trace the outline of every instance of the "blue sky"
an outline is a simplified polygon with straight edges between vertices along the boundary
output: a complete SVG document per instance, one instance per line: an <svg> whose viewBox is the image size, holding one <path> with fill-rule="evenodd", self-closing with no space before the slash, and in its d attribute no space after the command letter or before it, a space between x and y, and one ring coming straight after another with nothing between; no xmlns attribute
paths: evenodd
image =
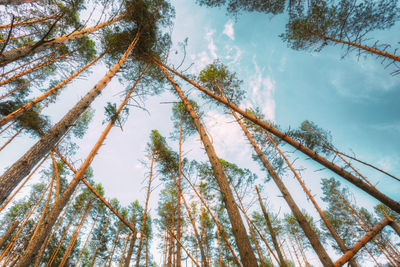
<svg viewBox="0 0 400 267"><path fill-rule="evenodd" d="M240 76L248 93L248 98L243 102L243 107L258 105L269 119L273 120L284 129L298 127L303 120L310 120L331 132L335 146L345 152L353 151L359 158L382 168L396 176L400 176L400 142L398 138L400 131L400 76L391 76L391 68L385 69L378 59L372 56L358 59L354 52L342 59L344 52L339 46L327 47L320 52L293 51L277 36L284 31L285 16L272 17L256 13L240 15L236 20L225 15L225 10L203 8L188 0L171 1L176 9L176 18L172 36L174 44L170 60L171 64L179 65L183 53L174 54L173 50L179 50L177 44L188 37L187 56L182 69L194 63L189 72L195 74L215 59L219 59ZM94 180L103 184L107 197L116 197L125 205L137 198L144 205L144 191L142 182L148 172L138 160L144 160L145 145L152 129L159 129L164 136L168 136L172 128L170 111L171 106L160 102L176 101L175 97L167 92L159 96L148 98L144 103L150 114L140 109L131 109L131 114L122 131L117 128L113 129L92 165L95 175ZM251 159L251 149L239 129L226 114L204 106L206 126L212 136L218 156L253 170L262 179L265 175ZM76 157L78 167L96 141L105 125L100 124L104 118L104 106L107 101L121 102L117 94L124 89L115 78L105 91L95 102L96 115L85 138L77 141L81 148ZM60 104L51 106L47 112L55 122L106 73L105 65L97 65L86 78L75 81L62 92ZM320 194L320 178L334 176L330 171L314 172L321 167L309 161L299 160L297 167L304 167L303 178L314 194ZM19 138L0 154L2 168L8 166L27 150L34 140ZM364 173L385 193L400 202L400 185L373 171L363 168ZM272 182L271 182L265 185L264 195L268 200L270 208L277 211L289 212ZM314 214L312 207L291 176L283 178L299 205ZM198 138L193 137L185 142L183 150L189 158L206 159ZM370 34L383 42L396 44L400 25L396 26L389 31ZM357 204L371 208L377 202L354 188ZM155 210L158 199L157 190L151 196L151 215L156 216ZM178 145L169 141L176 150ZM190 94L196 95L195 91L191 89ZM156 244L152 248L156 254ZM191 88L184 84L183 89ZM301 153L296 155L302 159Z"/></svg>

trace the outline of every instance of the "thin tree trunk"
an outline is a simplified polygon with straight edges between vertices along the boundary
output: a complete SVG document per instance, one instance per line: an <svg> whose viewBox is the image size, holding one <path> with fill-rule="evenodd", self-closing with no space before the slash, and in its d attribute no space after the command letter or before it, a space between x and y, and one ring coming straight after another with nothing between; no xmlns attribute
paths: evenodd
<svg viewBox="0 0 400 267"><path fill-rule="evenodd" d="M25 3L29 3L39 1L37 0L1 0L0 3L0 5L20 5Z"/></svg>
<svg viewBox="0 0 400 267"><path fill-rule="evenodd" d="M314 34L326 40L329 40L336 43L344 44L350 46L355 47L359 49L363 50L376 55L385 57L390 59L396 61L400 62L400 56L392 54L376 49L375 48L363 45L353 42L346 41L329 37L321 34L313 33Z"/></svg>
<svg viewBox="0 0 400 267"><path fill-rule="evenodd" d="M161 62L155 61L161 66L167 69L180 77L200 90L226 106L231 108L249 120L258 125L295 148L327 168L334 172L373 197L386 205L394 211L400 214L400 203L390 198L364 182L359 178L341 168L330 161L324 158L312 150L308 148L276 129L272 126L266 123L242 110L232 103L225 100L221 97L213 93L176 71Z"/></svg>
<svg viewBox="0 0 400 267"><path fill-rule="evenodd" d="M190 220L193 227L194 233L197 240L198 241L201 255L202 266L207 267L209 266L208 263L204 249L202 240L201 239L196 226L195 221L195 220L192 215L189 207L187 203L183 194L181 194L182 199L188 214ZM178 182L177 182L175 177L171 169L169 167L169 171L176 185L178 186ZM196 259L197 261L197 257L196 255Z"/></svg>
<svg viewBox="0 0 400 267"><path fill-rule="evenodd" d="M51 149L50 154L52 159L53 167L53 171L55 175L56 179L56 190L55 194L54 203L57 202L58 199L60 194L60 179L58 167L56 159L55 159L53 151Z"/></svg>
<svg viewBox="0 0 400 267"><path fill-rule="evenodd" d="M11 82L15 80L16 79L20 78L20 77L30 73L42 67L50 64L58 60L60 60L70 55L76 51L74 51L66 53L54 58L54 57L44 62L38 64L34 66L11 77L4 80L0 81L0 86L2 86ZM5 124L0 124L0 126L4 125Z"/></svg>
<svg viewBox="0 0 400 267"><path fill-rule="evenodd" d="M58 15L53 15L55 16L52 16L41 18L31 20L27 21L19 22L13 24L13 27L22 26L23 26L36 23L41 22L58 17ZM5 28L7 28L11 27L11 24L2 24L4 25L0 25L0 29ZM2 0L1 2L0 0L0 5L3 1L4 3L8 2L12 2L12 0Z"/></svg>
<svg viewBox="0 0 400 267"><path fill-rule="evenodd" d="M181 170L182 147L182 114L180 114L180 124L179 143L178 164L178 186L177 184L178 189L177 208L177 239L181 241ZM181 249L180 244L177 244L177 251L176 256L177 260L176 265L177 267L181 267Z"/></svg>
<svg viewBox="0 0 400 267"><path fill-rule="evenodd" d="M55 203L46 220L38 233L37 238L31 242L25 252L22 256L17 266L20 267L25 266L33 259L41 244L45 239L71 195L78 184L82 180L83 176L99 149L115 122L114 120L111 120L103 132L95 145L83 164L62 195L59 199L57 203ZM112 77L130 53L139 38L139 33L138 33L120 60L109 72ZM128 102L129 98L135 87L132 87L124 100L121 104L116 113L117 117L127 102ZM107 75L103 78L104 82L98 89L95 87L94 95L98 95L110 79L111 78ZM79 109L82 113L90 103L90 101L86 102L84 100L83 107ZM74 111L70 111L70 113L75 113ZM89 98L94 99L94 96ZM78 103L81 103L84 98ZM55 128L57 128L56 124Z"/></svg>
<svg viewBox="0 0 400 267"><path fill-rule="evenodd" d="M92 27L86 28L80 31L74 32L72 34L68 34L60 36L47 40L46 40L39 44L31 44L27 45L17 48L11 50L3 53L0 57L0 66L3 66L9 63L37 52L52 48L58 45L63 44L69 41L84 37L88 34L96 31L104 27L112 24L122 19L125 16L123 15L113 19L97 25Z"/></svg>
<svg viewBox="0 0 400 267"><path fill-rule="evenodd" d="M0 74L0 78L1 77L5 76L11 73L28 65L44 58L46 58L52 55L55 52L51 52L51 53L41 56L35 59L29 61L19 66L4 73Z"/></svg>
<svg viewBox="0 0 400 267"><path fill-rule="evenodd" d="M145 207L142 222L140 237L139 242L138 251L137 249L136 267L138 267L140 262L140 258L142 247L143 239L145 230L147 213L149 199L151 191L151 185L153 173L153 167L155 154L155 150L153 149L151 161L150 172L149 180L146 198Z"/></svg>
<svg viewBox="0 0 400 267"><path fill-rule="evenodd" d="M46 265L47 266L51 266L58 253L58 252L61 247L65 237L67 236L68 232L68 231L73 224L75 218L78 213L76 209L74 213L74 214L66 228L58 243L56 248L53 252L51 256ZM52 239L49 239L49 243L50 241ZM83 209L84 208L80 209L83 210ZM83 217L83 212L82 215Z"/></svg>
<svg viewBox="0 0 400 267"><path fill-rule="evenodd" d="M94 253L93 254L93 255L90 266L94 266L95 261L98 250L100 246L105 232L109 222L110 217L108 216L107 215L107 220L102 232L99 242L96 248Z"/></svg>
<svg viewBox="0 0 400 267"><path fill-rule="evenodd" d="M283 257L281 250L277 241L275 232L273 228L268 214L263 203L257 186L255 186L255 187L258 197L259 202L265 219L267 224L268 229L270 233L271 238L275 249L278 255L279 261L279 265L283 267L286 267L287 265Z"/></svg>
<svg viewBox="0 0 400 267"><path fill-rule="evenodd" d="M232 113L248 139L252 145L259 158L278 187L284 198L287 203L300 226L303 230L313 248L317 254L321 262L325 266L333 266L333 262L331 260L329 256L320 242L318 237L315 232L311 227L302 213L296 203L291 196L285 185L275 171L270 163L256 143L251 134L246 127L232 109Z"/></svg>
<svg viewBox="0 0 400 267"><path fill-rule="evenodd" d="M61 266L68 265L69 257L71 253L79 234L82 227L85 221L94 202L94 199L87 204L87 205L84 213L72 236L64 254L60 264Z"/></svg>
<svg viewBox="0 0 400 267"><path fill-rule="evenodd" d="M258 266L257 260L252 250L250 242L233 195L219 159L216 154L211 142L205 130L192 106L179 87L166 70L161 67L158 63L156 63L174 87L185 105L193 120L208 156L213 169L214 175L219 185L219 186L225 205L232 227L232 231L235 238L243 266Z"/></svg>
<svg viewBox="0 0 400 267"><path fill-rule="evenodd" d="M7 142L2 145L4 146L1 146L0 151L2 151L11 141L21 133L24 128L25 127L21 127L13 136L6 141Z"/></svg>
<svg viewBox="0 0 400 267"><path fill-rule="evenodd" d="M26 175L28 175L30 171L36 164L58 141L80 116L90 105L94 100L102 91L120 68L132 51L139 38L139 32L138 32L131 44L120 59L97 84L93 89L89 92L50 130L27 152L4 173L0 178L0 204L4 201L10 193Z"/></svg>
<svg viewBox="0 0 400 267"><path fill-rule="evenodd" d="M234 257L235 261L238 265L239 266L241 266L241 264L238 259L229 241L224 233L224 232L217 220L211 211L207 204L201 196L197 190L183 172L182 174L187 181L198 197L207 210L210 215L215 223L218 230L221 234L228 247L231 252L233 257Z"/></svg>
<svg viewBox="0 0 400 267"><path fill-rule="evenodd" d="M108 259L111 259L109 260L109 264L108 266L110 267L112 263L113 253L114 255L115 248L119 240L119 236L121 229L122 228L120 223L119 222L117 233L113 242L112 249L111 248L111 253L109 254L107 258L104 266L108 265L107 264Z"/></svg>
<svg viewBox="0 0 400 267"><path fill-rule="evenodd" d="M125 262L124 267L129 267L132 256L135 243L137 238L136 233L137 232L133 232L132 235L130 242L130 244L127 255L125 259ZM132 219L132 224L136 223L134 222L135 218L133 214Z"/></svg>
<svg viewBox="0 0 400 267"><path fill-rule="evenodd" d="M336 261L335 262L335 267L337 266L341 266L343 265L350 259L363 247L373 238L387 225L391 222L389 220L388 218L384 218L368 232L358 241L341 257Z"/></svg>
<svg viewBox="0 0 400 267"><path fill-rule="evenodd" d="M41 77L46 73L45 69L41 74L37 75L31 79L30 79L24 83L18 86L4 94L5 95L0 96L0 100L1 100L9 96L15 92L23 88L35 80Z"/></svg>
<svg viewBox="0 0 400 267"><path fill-rule="evenodd" d="M291 238L290 237L289 235L288 237L289 241L293 251L294 251L295 256L297 260L297 263L298 261L300 267L302 266L301 263L300 259L299 258L298 254L294 245Z"/></svg>
<svg viewBox="0 0 400 267"><path fill-rule="evenodd" d="M244 215L246 219L247 224L251 234L255 246L259 257L260 263L261 261L261 266L264 266L265 264L264 259L262 255L257 241L253 230L251 226L250 220L245 210L244 206L238 193L233 183L231 183L238 200L241 207L242 212Z"/></svg>
<svg viewBox="0 0 400 267"><path fill-rule="evenodd" d="M267 131L264 130L269 140L274 146L275 148L283 158L293 173L306 194L314 206L321 218L324 222L328 229L331 235L336 242L342 252L342 253L346 253L348 250L344 242L339 236L319 206L309 190L308 189L290 162L274 141L270 136ZM354 259L351 259L349 262L350 265L354 267L358 267L358 265Z"/></svg>
<svg viewBox="0 0 400 267"><path fill-rule="evenodd" d="M96 220L94 220L93 224L89 233L82 248L76 261L74 265L74 267L76 267L78 264L82 255L82 254L84 251L86 247L87 243L89 240L91 236L91 234L97 222L97 218Z"/></svg>
<svg viewBox="0 0 400 267"><path fill-rule="evenodd" d="M44 252L47 247L53 236L56 232L64 217L68 209L68 208L75 196L78 191L79 185L78 186L75 190L75 191L66 207L65 208L63 213L60 217L50 236L49 235L43 243L37 255L34 263L34 267L38 267L40 264L42 256ZM73 218L74 217L75 217L76 212L75 210Z"/></svg>
<svg viewBox="0 0 400 267"><path fill-rule="evenodd" d="M128 243L132 233L129 233L126 239L126 240L122 254L121 259L119 265L119 267L122 267L123 266L125 254Z"/></svg>
<svg viewBox="0 0 400 267"><path fill-rule="evenodd" d="M98 57L73 74L69 77L55 86L50 89L40 96L34 99L28 103L21 107L4 117L0 119L0 127L13 120L14 120L20 116L26 111L31 109L34 105L40 102L46 98L50 95L54 93L59 89L64 86L81 73L87 69L94 64L103 57L105 53L104 53Z"/></svg>
<svg viewBox="0 0 400 267"><path fill-rule="evenodd" d="M13 232L18 226L20 222L17 220L10 224L6 231L2 236L0 240L0 249L1 249L4 243L9 239Z"/></svg>

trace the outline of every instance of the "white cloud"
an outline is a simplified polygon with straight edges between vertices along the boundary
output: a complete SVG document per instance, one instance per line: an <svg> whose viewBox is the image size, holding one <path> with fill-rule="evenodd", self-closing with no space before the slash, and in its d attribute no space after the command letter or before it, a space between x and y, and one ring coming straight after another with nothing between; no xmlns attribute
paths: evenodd
<svg viewBox="0 0 400 267"><path fill-rule="evenodd" d="M232 46L226 45L225 48L226 53L227 51L226 59L230 60L232 61L228 63L228 65L237 63L239 60L242 54L242 52L238 46Z"/></svg>
<svg viewBox="0 0 400 267"><path fill-rule="evenodd" d="M232 40L236 39L234 37L233 21L231 20L230 20L225 24L224 28L223 33L224 34L230 38Z"/></svg>
<svg viewBox="0 0 400 267"><path fill-rule="evenodd" d="M210 53L213 59L217 59L217 55L216 50L217 52L217 47L215 46L213 36L215 32L215 30L210 30L208 31L207 32L205 38L208 42L208 46L207 46Z"/></svg>
<svg viewBox="0 0 400 267"><path fill-rule="evenodd" d="M265 115L267 119L274 121L275 119L275 102L274 98L275 86L275 81L269 76L263 76L263 72L258 65L254 58L254 63L255 73L250 79L250 84L249 82L251 93L251 101L262 109L263 114Z"/></svg>
<svg viewBox="0 0 400 267"><path fill-rule="evenodd" d="M246 156L246 154L251 153L250 146L248 146L248 143L242 131L235 120L234 117L227 114L222 114L216 111L212 110L207 113L204 119L206 129L210 135L214 146L219 157L224 158L228 158L235 161Z"/></svg>

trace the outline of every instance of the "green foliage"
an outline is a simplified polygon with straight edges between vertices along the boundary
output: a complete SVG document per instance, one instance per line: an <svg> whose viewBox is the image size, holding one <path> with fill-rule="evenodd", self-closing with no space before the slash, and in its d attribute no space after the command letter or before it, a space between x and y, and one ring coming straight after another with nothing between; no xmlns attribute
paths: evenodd
<svg viewBox="0 0 400 267"><path fill-rule="evenodd" d="M24 112L21 116L16 119L17 125L13 126L19 130L22 126L31 134L35 136L41 136L48 130L49 126L48 118L46 116L40 115L35 108L33 108ZM23 105L19 100L8 100L0 103L0 114L4 116L9 114Z"/></svg>
<svg viewBox="0 0 400 267"><path fill-rule="evenodd" d="M113 103L107 102L107 106L106 104L104 115L105 113L106 118L103 122L103 124L106 122L112 122L116 125L120 127L122 130L122 126L123 124L126 120L127 116L129 113L129 109L126 107L125 107L121 110L120 114L117 114L117 107L115 103Z"/></svg>
<svg viewBox="0 0 400 267"><path fill-rule="evenodd" d="M269 14L275 14L273 15L279 14L283 12L285 8L285 0L257 0L253 1L243 0L197 0L195 1L201 5L205 5L209 7L221 7L226 6L228 14L237 15L243 12L257 12ZM288 2L291 4L291 1Z"/></svg>
<svg viewBox="0 0 400 267"><path fill-rule="evenodd" d="M83 113L75 123L74 128L73 126L72 131L75 136L76 137L82 139L85 134L94 115L94 110L91 108L89 108Z"/></svg>
<svg viewBox="0 0 400 267"><path fill-rule="evenodd" d="M314 47L319 50L328 43L322 36L327 36L333 38L350 40L354 42L361 42L366 34L374 30L381 30L389 28L400 18L400 10L398 6L398 1L387 0L379 1L368 0L355 2L350 0L332 1L328 1L312 0L307 10L293 13L289 21L286 26L286 32L280 36L293 48L297 50L308 49Z"/></svg>
<svg viewBox="0 0 400 267"><path fill-rule="evenodd" d="M299 129L295 130L290 130L286 132L287 135L314 151L318 153L322 153L326 155L332 154L332 138L330 132L319 127L313 122L306 120L300 124Z"/></svg>
<svg viewBox="0 0 400 267"><path fill-rule="evenodd" d="M174 127L174 130L171 135L174 140L179 140L180 130L180 122L182 118L182 137L183 139L196 133L197 129L192 118L190 114L187 110L185 105L182 101L173 103L172 112L172 119ZM200 108L196 102L192 100L189 100L190 105L192 106L198 116L202 118L202 114Z"/></svg>
<svg viewBox="0 0 400 267"><path fill-rule="evenodd" d="M207 65L200 73L198 79L200 84L218 96L222 96L222 89L223 93L228 100L237 106L244 97L245 91L241 89L242 81L237 78L235 73L231 73L228 69L224 64L217 60L211 64ZM209 99L210 97L202 93L202 97Z"/></svg>

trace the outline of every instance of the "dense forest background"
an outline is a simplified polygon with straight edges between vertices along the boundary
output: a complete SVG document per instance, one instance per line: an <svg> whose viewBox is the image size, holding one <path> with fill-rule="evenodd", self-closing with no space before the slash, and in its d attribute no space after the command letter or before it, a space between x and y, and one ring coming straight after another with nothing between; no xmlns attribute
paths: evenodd
<svg viewBox="0 0 400 267"><path fill-rule="evenodd" d="M348 249L380 222L388 224L378 236L357 253L351 266L396 266L400 263L399 239L386 216L399 223L399 141L399 58L397 51L400 13L397 1L259 1L248 3L244 1L107 1L100 2L80 1L5 1L0 7L1 120L0 184L1 210L1 261L2 265L94 265L179 266L183 264L209 266L261 265L328 266L344 253L309 197L314 199ZM79 111L60 124L91 88L96 96L89 109L83 100ZM245 133L247 128L265 157L260 158ZM62 82L85 66L89 67L66 85ZM240 109L233 111L214 99L224 99ZM288 190L298 208L288 207L289 200L283 190ZM310 155L305 152L286 138L311 149ZM101 28L88 33L80 31L100 24ZM322 156L319 163L312 160L315 151ZM183 74L183 79L171 74L174 69ZM129 102L119 111L119 105L125 98ZM21 25L17 23L35 19L40 21ZM105 128L111 129L110 134L100 137ZM198 88L211 91L207 98ZM57 37L72 39L62 44ZM364 164L356 159L372 164L378 170ZM47 92L42 101L34 99ZM266 213L270 218L273 228L269 227ZM20 114L10 117L19 108Z"/></svg>

